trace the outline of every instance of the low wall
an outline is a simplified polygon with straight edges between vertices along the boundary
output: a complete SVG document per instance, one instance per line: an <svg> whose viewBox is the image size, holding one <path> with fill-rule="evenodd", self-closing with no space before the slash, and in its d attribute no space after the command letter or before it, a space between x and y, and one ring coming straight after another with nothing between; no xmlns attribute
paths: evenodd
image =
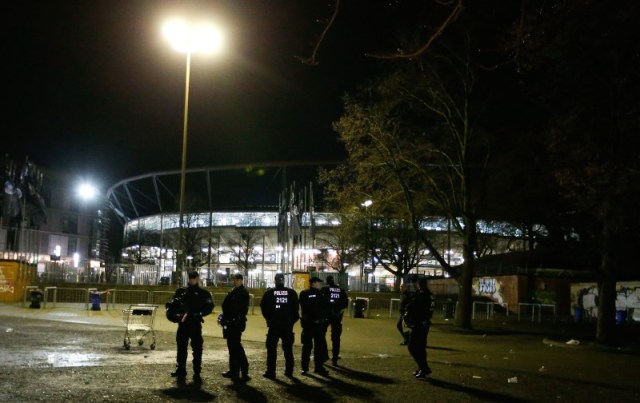
<svg viewBox="0 0 640 403"><path fill-rule="evenodd" d="M17 302L23 299L24 291L24 287L31 284L36 278L36 267L20 261L12 260L0 260L0 302Z"/></svg>

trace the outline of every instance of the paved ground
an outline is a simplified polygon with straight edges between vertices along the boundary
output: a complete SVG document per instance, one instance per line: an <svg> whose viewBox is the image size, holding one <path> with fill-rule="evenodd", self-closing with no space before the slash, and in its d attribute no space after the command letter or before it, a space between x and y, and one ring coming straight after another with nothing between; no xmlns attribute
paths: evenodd
<svg viewBox="0 0 640 403"><path fill-rule="evenodd" d="M219 376L227 367L226 345L213 315L205 325L204 383L201 387L177 385L167 374L173 369L175 359L174 326L159 312L156 323L156 350L149 350L150 337L146 337L142 346L135 344L128 351L123 348L124 327L121 310L89 312L79 305L33 310L15 304L0 304L0 402L48 401L53 402L99 401L122 402L202 401L243 401L252 402L309 401L384 402L402 400L407 402L442 401L577 401L640 401L640 389L638 371L639 349L599 348L581 337L581 329L557 325L478 323L479 332L463 334L454 331L448 322L435 323L429 336L429 360L434 373L428 381L417 381L410 376L415 367L405 348L400 345L393 319L359 319L345 318L341 367L329 367L329 377L306 377L299 375L293 381L284 377L280 365L278 380L272 381L260 377L265 368L264 323L259 316L250 316L244 344L250 361L252 380L245 384L236 384ZM567 341L576 337L580 345L567 345ZM294 354L300 358L299 337Z"/></svg>

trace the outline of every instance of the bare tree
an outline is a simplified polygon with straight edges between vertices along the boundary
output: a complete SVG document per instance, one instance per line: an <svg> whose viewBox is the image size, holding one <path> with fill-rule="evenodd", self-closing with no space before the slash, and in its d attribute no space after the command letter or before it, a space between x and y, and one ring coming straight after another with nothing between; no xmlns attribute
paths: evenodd
<svg viewBox="0 0 640 403"><path fill-rule="evenodd" d="M254 266L257 255L257 249L262 239L261 230L257 228L248 226L250 227L236 227L234 231L226 236L224 242L226 247L231 251L231 255L236 265L243 275L247 276L248 270Z"/></svg>

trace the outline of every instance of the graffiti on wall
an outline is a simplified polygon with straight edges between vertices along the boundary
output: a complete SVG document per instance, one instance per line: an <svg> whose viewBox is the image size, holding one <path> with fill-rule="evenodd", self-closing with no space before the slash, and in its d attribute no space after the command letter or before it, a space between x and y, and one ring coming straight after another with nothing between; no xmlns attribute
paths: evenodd
<svg viewBox="0 0 640 403"><path fill-rule="evenodd" d="M474 295L485 296L490 298L499 304L503 304L505 300L502 290L502 283L495 278L480 277L482 278L474 278L472 287Z"/></svg>
<svg viewBox="0 0 640 403"><path fill-rule="evenodd" d="M13 280L6 279L2 267L0 267L0 293L8 293L13 294L15 290L15 286Z"/></svg>
<svg viewBox="0 0 640 403"><path fill-rule="evenodd" d="M640 321L640 283L636 282L619 282L616 286L616 292L617 292L615 305L617 311L627 311L631 320ZM574 303L574 308L582 308L585 315L591 318L597 318L598 314L598 287L595 283L587 284L575 284L571 286L572 296Z"/></svg>

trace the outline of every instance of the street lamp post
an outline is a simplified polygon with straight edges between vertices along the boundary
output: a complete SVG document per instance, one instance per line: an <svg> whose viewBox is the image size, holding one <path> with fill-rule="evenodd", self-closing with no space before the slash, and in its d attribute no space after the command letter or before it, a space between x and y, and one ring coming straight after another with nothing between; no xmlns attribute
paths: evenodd
<svg viewBox="0 0 640 403"><path fill-rule="evenodd" d="M93 210L94 205L91 208L91 222L89 226L87 255L86 272L88 276L92 267L92 260L97 260L103 263L106 257L103 254L105 246L104 242L105 220L104 213L102 210L104 200L100 194L100 191L93 185L85 181L77 187L77 195L84 203L97 202L98 206L97 210ZM79 264L80 256L77 249L76 251L69 251L69 253L73 252L74 266L77 270ZM96 279L100 279L101 269L101 265L99 262L96 274Z"/></svg>
<svg viewBox="0 0 640 403"><path fill-rule="evenodd" d="M361 206L365 208L365 214L367 218L367 233L366 231L367 239L367 247L371 249L371 269L373 269L373 263L374 259L373 252L372 231L373 233L372 227L372 223L368 208L374 203L369 199L361 203ZM361 275L361 281L364 281L364 290L367 292L368 274L365 269L366 261L363 265L363 269Z"/></svg>
<svg viewBox="0 0 640 403"><path fill-rule="evenodd" d="M178 244L176 256L177 281L178 285L182 280L182 274L184 263L183 239L184 237L184 203L186 176L188 125L189 94L190 82L191 55L194 53L212 53L219 50L222 42L220 33L216 28L209 24L189 25L181 20L174 20L165 24L163 28L164 35L171 43L173 48L177 51L186 54L185 94L181 164L179 208L179 219Z"/></svg>

